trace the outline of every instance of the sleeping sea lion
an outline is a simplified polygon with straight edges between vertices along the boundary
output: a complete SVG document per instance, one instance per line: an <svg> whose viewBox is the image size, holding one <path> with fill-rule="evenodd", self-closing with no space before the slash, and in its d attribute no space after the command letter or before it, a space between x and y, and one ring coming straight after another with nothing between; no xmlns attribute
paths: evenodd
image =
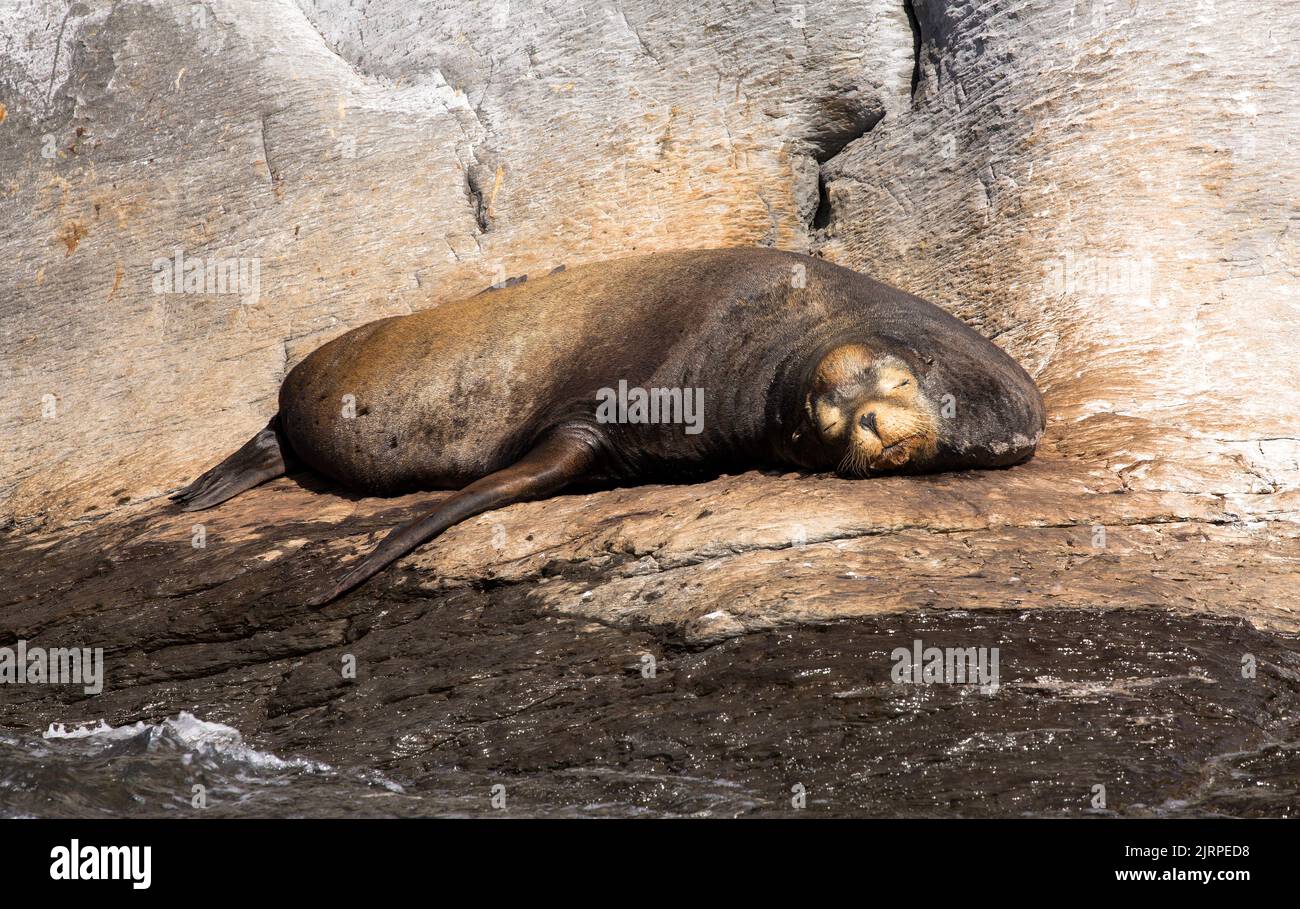
<svg viewBox="0 0 1300 909"><path fill-rule="evenodd" d="M578 266L405 316L382 319L351 330L314 351L292 370L281 385L277 416L238 451L173 496L184 510L205 509L301 466L356 492L383 495L422 489L459 489L426 514L396 528L337 583L310 600L314 606L330 601L463 519L519 501L547 497L575 484L622 485L693 480L755 468L792 468L854 477L1010 466L1031 458L1045 425L1045 409L1033 380L1007 354L965 324L933 304L818 258L758 248L671 252Z"/></svg>

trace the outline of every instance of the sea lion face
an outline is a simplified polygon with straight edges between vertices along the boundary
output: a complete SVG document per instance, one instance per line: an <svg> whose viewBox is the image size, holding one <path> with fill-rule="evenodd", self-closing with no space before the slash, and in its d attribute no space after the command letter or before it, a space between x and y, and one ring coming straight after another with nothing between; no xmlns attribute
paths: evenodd
<svg viewBox="0 0 1300 909"><path fill-rule="evenodd" d="M838 457L837 472L846 477L863 477L879 473L921 468L936 453L936 422L932 408L921 387L920 377L901 357L857 344L836 347L824 356L815 371L804 408L826 454Z"/></svg>

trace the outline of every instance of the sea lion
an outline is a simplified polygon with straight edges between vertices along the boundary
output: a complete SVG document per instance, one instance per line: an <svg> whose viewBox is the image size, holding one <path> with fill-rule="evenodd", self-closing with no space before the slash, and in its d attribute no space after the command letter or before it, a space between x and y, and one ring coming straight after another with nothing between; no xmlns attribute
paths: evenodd
<svg viewBox="0 0 1300 909"><path fill-rule="evenodd" d="M172 497L186 510L206 509L301 464L358 493L391 494L419 489L458 489L429 512L395 529L337 583L311 600L314 606L330 601L453 525L471 516L521 500L544 498L576 483L610 485L690 480L759 467L783 467L855 477L1014 465L1031 457L1044 427L1045 408L1033 380L1002 350L938 306L821 259L769 249L726 249L664 253L578 266L415 313L371 322L328 342L295 366L281 385L278 415L244 447ZM685 409L701 404L691 422Z"/></svg>

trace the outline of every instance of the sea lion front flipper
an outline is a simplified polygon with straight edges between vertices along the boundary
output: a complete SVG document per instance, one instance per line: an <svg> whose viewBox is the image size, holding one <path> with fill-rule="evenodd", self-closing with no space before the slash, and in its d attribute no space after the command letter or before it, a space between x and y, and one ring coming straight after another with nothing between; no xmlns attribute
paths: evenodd
<svg viewBox="0 0 1300 909"><path fill-rule="evenodd" d="M561 428L547 436L515 464L475 481L454 494L429 513L396 528L336 584L308 601L308 606L322 606L365 581L392 563L459 522L475 515L520 501L546 497L589 473L599 457L599 441L589 432Z"/></svg>

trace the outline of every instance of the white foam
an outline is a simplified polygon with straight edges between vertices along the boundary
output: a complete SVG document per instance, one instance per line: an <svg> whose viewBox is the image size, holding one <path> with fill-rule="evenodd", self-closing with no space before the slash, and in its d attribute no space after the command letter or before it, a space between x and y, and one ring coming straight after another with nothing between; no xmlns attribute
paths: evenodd
<svg viewBox="0 0 1300 909"><path fill-rule="evenodd" d="M42 739L76 739L131 729L131 727L120 727L116 730L107 724L104 720L100 719L97 726L83 725L70 729L62 723L51 723L47 730L42 734Z"/></svg>
<svg viewBox="0 0 1300 909"><path fill-rule="evenodd" d="M201 720L188 712L183 711L157 725L142 722L116 727L111 726L101 719L94 725L79 725L70 729L63 724L52 723L42 735L45 740L72 739L111 743L143 738L149 750L154 750L162 743L202 755L238 762L260 770L304 770L310 772L325 772L332 769L327 764L300 759L283 759L273 754L256 750L245 744L239 731L227 725Z"/></svg>
<svg viewBox="0 0 1300 909"><path fill-rule="evenodd" d="M155 725L142 722L114 727L101 719L92 724L67 725L53 722L41 736L45 741L71 740L106 746L127 742L140 742L148 752L180 752L179 759L187 767L198 758L233 767L236 777L247 779L249 774L295 771L308 773L339 774L339 770L325 763L301 759L286 759L248 746L237 729L223 724L199 719L189 712L182 712ZM371 769L353 769L342 774L372 786L378 786L391 793L404 793L404 786Z"/></svg>

